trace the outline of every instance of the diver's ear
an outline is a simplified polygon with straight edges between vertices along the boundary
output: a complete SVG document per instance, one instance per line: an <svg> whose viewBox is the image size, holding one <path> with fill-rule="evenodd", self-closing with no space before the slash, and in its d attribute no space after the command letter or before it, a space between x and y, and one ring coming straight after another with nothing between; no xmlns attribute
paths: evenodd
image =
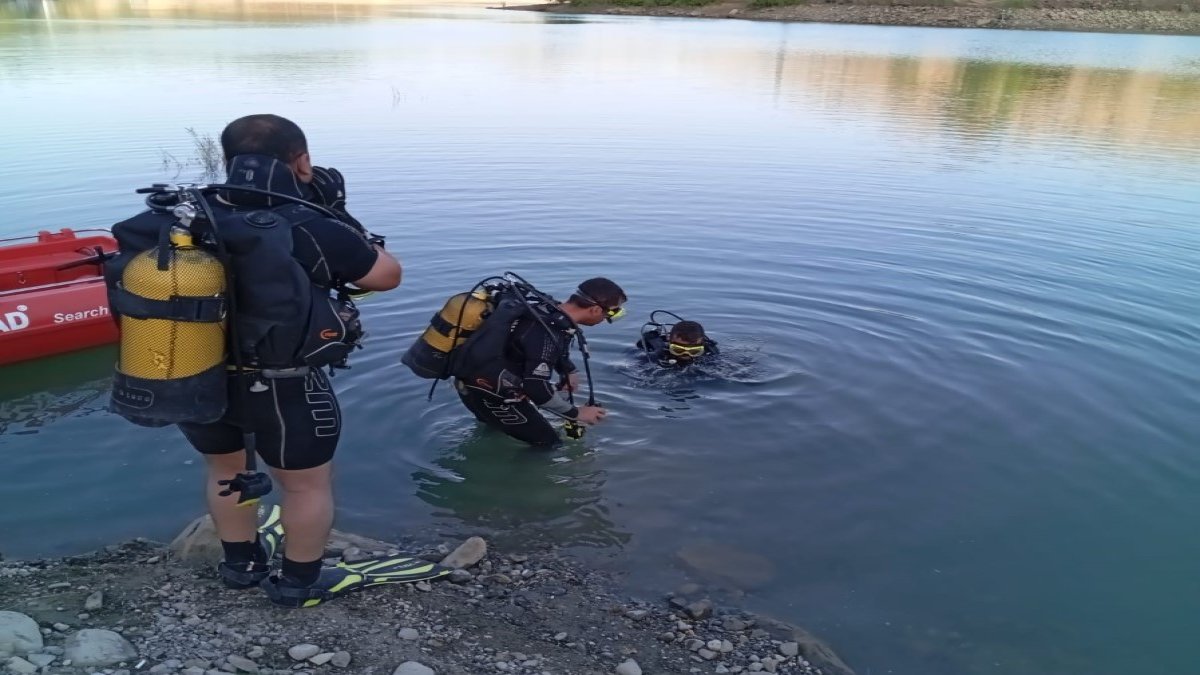
<svg viewBox="0 0 1200 675"><path fill-rule="evenodd" d="M307 151L297 156L289 165L289 166L296 175L299 180L304 183L311 183L313 179L313 167L309 153Z"/></svg>

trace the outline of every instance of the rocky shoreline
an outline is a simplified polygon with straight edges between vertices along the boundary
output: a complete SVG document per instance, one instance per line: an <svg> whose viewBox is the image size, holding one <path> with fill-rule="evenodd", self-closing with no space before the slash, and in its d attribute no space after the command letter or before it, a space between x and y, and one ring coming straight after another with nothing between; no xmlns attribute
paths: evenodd
<svg viewBox="0 0 1200 675"><path fill-rule="evenodd" d="M272 606L258 590L232 591L221 587L210 564L219 549L201 520L170 546L139 540L85 555L52 560L0 561L0 668L23 675L125 675L320 674L419 675L466 673L544 674L749 673L852 675L851 671L828 647L799 627L715 605L695 584L652 602L621 597L616 580L551 549L523 553L487 551L485 542L474 537L452 552L446 546L426 548L421 557L453 563L458 569L445 580L373 588L310 610L291 610ZM387 552L391 545L338 533L327 554L347 559Z"/></svg>
<svg viewBox="0 0 1200 675"><path fill-rule="evenodd" d="M960 6L952 4L922 5L917 2L899 2L892 4L883 0L877 4L853 2L820 2L782 6L760 7L746 1L713 3L701 6L641 4L570 3L506 6L501 9L570 14L574 13L616 15L707 18L729 18L745 20L911 26L1160 34L1169 35L1200 35L1200 13L1184 2L1169 9L1133 9L1114 3L1044 3L1024 2L1017 0L995 3L987 1Z"/></svg>

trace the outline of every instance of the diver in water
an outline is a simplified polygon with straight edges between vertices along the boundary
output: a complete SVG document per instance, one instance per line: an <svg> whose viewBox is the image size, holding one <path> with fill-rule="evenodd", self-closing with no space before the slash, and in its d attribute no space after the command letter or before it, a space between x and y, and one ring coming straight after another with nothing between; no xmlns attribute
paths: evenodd
<svg viewBox="0 0 1200 675"><path fill-rule="evenodd" d="M545 410L568 421L589 426L602 422L607 412L598 405L575 406L570 393L578 390L580 379L575 364L569 359L569 350L579 326L593 326L606 321L610 323L624 315L625 292L615 283L605 278L594 278L583 282L567 301L559 304L556 309L557 316L539 319L527 314L516 320L503 344L502 351L489 360L457 375L455 385L463 403L480 421L509 435L537 447L555 447L560 441L557 431L537 409Z"/></svg>
<svg viewBox="0 0 1200 675"><path fill-rule="evenodd" d="M652 313L649 321L643 325L637 347L653 362L663 367L685 367L698 361L719 355L719 349L716 341L708 337L700 323L683 319L674 313L663 310L657 310ZM666 314L678 320L674 323L660 323L657 319L658 314Z"/></svg>

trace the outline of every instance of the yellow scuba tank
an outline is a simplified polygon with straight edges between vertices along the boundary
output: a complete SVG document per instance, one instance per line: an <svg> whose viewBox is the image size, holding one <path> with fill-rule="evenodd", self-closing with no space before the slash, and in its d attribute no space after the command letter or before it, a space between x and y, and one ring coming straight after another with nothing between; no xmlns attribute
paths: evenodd
<svg viewBox="0 0 1200 675"><path fill-rule="evenodd" d="M133 421L154 426L180 422L217 421L225 412L226 314L225 310L226 276L224 267L214 255L194 245L190 231L174 226L165 256L158 246L135 256L122 272L118 308L120 319L120 352L114 384L114 410Z"/></svg>
<svg viewBox="0 0 1200 675"><path fill-rule="evenodd" d="M225 319L215 322L191 322L162 318L140 319L121 315L120 370L127 375L154 380L171 380L198 374L225 362ZM133 259L123 273L122 280L125 289L146 299L164 301L180 296L209 297L224 295L225 289L225 271L215 256L193 245L190 233L177 228L171 234L171 251L166 270L157 269L158 249L152 249Z"/></svg>
<svg viewBox="0 0 1200 675"><path fill-rule="evenodd" d="M462 293L452 296L431 320L429 326L400 359L417 376L426 379L444 379L450 376L449 363L452 352L463 344L482 324L491 308L490 296L487 290L481 288L468 293Z"/></svg>

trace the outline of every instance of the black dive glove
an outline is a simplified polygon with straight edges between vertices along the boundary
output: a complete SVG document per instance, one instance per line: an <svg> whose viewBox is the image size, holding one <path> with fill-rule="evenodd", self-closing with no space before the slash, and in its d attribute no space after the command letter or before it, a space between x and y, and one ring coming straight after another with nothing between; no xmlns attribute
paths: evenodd
<svg viewBox="0 0 1200 675"><path fill-rule="evenodd" d="M326 207L335 212L341 220L363 233L367 234L364 226L346 211L346 193L344 176L336 169L313 166L313 179L311 183L313 195L313 201Z"/></svg>
<svg viewBox="0 0 1200 675"><path fill-rule="evenodd" d="M346 211L346 196L345 181L341 172L334 168L326 168L314 166L312 186L315 201L334 211L342 221L355 228L366 237L369 243L384 248L386 239L381 235L376 235L367 231L363 225Z"/></svg>

